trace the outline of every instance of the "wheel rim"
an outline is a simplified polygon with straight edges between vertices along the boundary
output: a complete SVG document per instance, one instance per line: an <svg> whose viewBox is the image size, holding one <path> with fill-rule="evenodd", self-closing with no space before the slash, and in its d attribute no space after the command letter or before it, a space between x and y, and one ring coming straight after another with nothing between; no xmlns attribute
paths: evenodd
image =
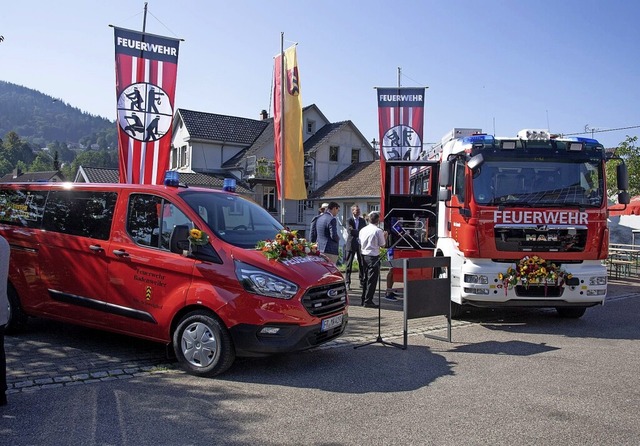
<svg viewBox="0 0 640 446"><path fill-rule="evenodd" d="M194 322L186 327L182 334L182 352L186 361L190 364L196 367L206 367L210 365L216 360L218 349L218 343L212 329L205 324L200 322Z"/></svg>

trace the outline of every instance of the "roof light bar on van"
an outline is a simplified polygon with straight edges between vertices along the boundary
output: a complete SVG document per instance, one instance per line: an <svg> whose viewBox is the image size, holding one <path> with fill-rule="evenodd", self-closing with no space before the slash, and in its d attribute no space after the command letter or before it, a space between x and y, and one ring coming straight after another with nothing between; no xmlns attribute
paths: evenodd
<svg viewBox="0 0 640 446"><path fill-rule="evenodd" d="M167 170L165 173L164 185L167 186L178 187L179 185L179 173L176 171Z"/></svg>

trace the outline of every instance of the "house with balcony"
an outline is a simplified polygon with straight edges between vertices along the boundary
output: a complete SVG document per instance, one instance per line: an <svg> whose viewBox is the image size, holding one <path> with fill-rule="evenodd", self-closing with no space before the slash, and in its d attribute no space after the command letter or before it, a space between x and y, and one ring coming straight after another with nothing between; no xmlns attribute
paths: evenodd
<svg viewBox="0 0 640 446"><path fill-rule="evenodd" d="M220 173L235 178L250 186L254 193L254 199L279 220L281 215L280 203L275 184L273 119L268 117L266 111L261 112L259 119L242 118L178 109L174 118L171 158L171 167L180 172ZM333 180L336 176L355 163L370 162L376 158L373 147L351 121L331 123L314 103L303 109L303 127L305 180L308 196L313 197L315 191ZM305 230L320 204L312 198L306 200L285 200L285 225L292 229ZM350 210L342 209L343 213Z"/></svg>

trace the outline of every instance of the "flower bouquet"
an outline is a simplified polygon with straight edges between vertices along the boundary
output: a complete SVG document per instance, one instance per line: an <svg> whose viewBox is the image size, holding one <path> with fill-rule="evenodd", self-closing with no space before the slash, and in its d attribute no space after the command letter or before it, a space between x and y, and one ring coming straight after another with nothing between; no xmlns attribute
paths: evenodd
<svg viewBox="0 0 640 446"><path fill-rule="evenodd" d="M297 230L291 231L284 229L276 233L274 240L265 240L257 242L256 249L261 250L268 259L283 261L296 257L304 257L308 255L319 255L317 248L317 244L308 242L306 239L297 236Z"/></svg>
<svg viewBox="0 0 640 446"><path fill-rule="evenodd" d="M572 275L568 273L554 263L549 262L535 255L530 257L526 256L518 262L515 268L509 267L506 273L499 273L498 278L503 284L506 293L508 289L512 289L519 282L528 289L530 285L541 286L545 286L545 292L547 285L564 286L566 279L571 279Z"/></svg>

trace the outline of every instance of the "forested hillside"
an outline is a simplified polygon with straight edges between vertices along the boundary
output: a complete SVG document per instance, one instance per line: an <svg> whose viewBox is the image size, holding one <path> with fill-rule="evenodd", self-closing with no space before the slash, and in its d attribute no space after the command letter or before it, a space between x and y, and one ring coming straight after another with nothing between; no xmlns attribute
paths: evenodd
<svg viewBox="0 0 640 446"><path fill-rule="evenodd" d="M37 147L44 147L53 142L65 143L71 146L78 144L86 147L96 143L101 149L115 149L117 145L117 134L115 122L107 119L84 112L66 103L61 99L51 97L38 91L0 80L0 138L4 137L8 132L14 131L23 139Z"/></svg>
<svg viewBox="0 0 640 446"><path fill-rule="evenodd" d="M60 170L66 178L73 179L79 165L98 167L117 167L117 131L115 122L107 119L84 112L66 103L62 100L22 86L0 81L0 177L17 168L25 172Z"/></svg>

